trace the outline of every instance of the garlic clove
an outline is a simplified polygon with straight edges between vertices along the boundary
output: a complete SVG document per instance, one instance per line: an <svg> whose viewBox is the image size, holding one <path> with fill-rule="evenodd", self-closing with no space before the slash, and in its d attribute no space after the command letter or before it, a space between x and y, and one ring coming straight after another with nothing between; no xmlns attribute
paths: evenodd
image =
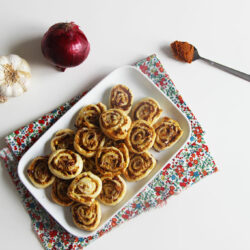
<svg viewBox="0 0 250 250"><path fill-rule="evenodd" d="M5 75L3 71L1 69L0 72L0 86L1 84L4 80L5 79Z"/></svg>
<svg viewBox="0 0 250 250"><path fill-rule="evenodd" d="M24 91L22 87L19 83L14 83L12 87L12 96L21 96L19 95L23 94Z"/></svg>
<svg viewBox="0 0 250 250"><path fill-rule="evenodd" d="M20 71L27 72L31 73L31 71L30 67L27 62L23 59L19 66L18 70Z"/></svg>
<svg viewBox="0 0 250 250"><path fill-rule="evenodd" d="M5 96L8 97L12 96L12 87L8 85L4 84L3 83L0 87L0 93Z"/></svg>
<svg viewBox="0 0 250 250"><path fill-rule="evenodd" d="M29 87L31 80L30 82L30 78L27 78L27 76L19 72L18 76L19 74L19 81L18 81L23 88L24 91L27 91L28 85Z"/></svg>
<svg viewBox="0 0 250 250"><path fill-rule="evenodd" d="M20 66L22 59L18 56L13 54L12 53L9 57L10 62L14 70L18 70L19 68L19 64Z"/></svg>
<svg viewBox="0 0 250 250"><path fill-rule="evenodd" d="M11 63L10 62L6 56L0 56L0 66L7 64Z"/></svg>
<svg viewBox="0 0 250 250"><path fill-rule="evenodd" d="M30 82L32 81L27 81L21 86L23 87L23 91L26 92L27 91L29 86L30 86Z"/></svg>

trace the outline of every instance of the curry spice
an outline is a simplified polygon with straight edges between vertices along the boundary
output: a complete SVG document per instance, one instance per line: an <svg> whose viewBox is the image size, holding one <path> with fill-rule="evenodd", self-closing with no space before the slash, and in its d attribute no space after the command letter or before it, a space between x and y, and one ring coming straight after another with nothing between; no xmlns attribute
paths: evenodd
<svg viewBox="0 0 250 250"><path fill-rule="evenodd" d="M194 46L186 42L185 42L176 41L171 44L171 49L172 47L175 57L179 60L184 61L190 63L193 61L194 51Z"/></svg>

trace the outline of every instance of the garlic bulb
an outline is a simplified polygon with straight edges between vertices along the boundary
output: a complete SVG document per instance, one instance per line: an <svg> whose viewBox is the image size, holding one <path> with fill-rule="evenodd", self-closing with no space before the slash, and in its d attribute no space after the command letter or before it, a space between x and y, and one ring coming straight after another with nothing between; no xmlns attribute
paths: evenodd
<svg viewBox="0 0 250 250"><path fill-rule="evenodd" d="M19 96L25 92L30 83L31 75L31 73L29 65L25 60L20 57L16 55L11 55L7 56L0 56L0 102L5 102L7 101L7 97L12 97Z"/></svg>

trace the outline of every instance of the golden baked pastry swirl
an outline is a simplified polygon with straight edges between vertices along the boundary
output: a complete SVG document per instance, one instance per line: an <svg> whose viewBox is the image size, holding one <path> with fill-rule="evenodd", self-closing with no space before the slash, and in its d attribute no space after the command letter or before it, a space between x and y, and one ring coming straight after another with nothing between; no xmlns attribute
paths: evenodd
<svg viewBox="0 0 250 250"><path fill-rule="evenodd" d="M60 149L55 151L50 155L48 163L50 171L58 178L67 180L68 179L72 179L82 172L83 165L83 161L80 155L70 150L64 149Z"/></svg>
<svg viewBox="0 0 250 250"><path fill-rule="evenodd" d="M58 150L59 149L66 149L73 150L74 148L73 144L74 140L75 133L73 130L69 129L63 129L56 132L54 139L53 137L50 144L51 146L51 150L54 151Z"/></svg>
<svg viewBox="0 0 250 250"><path fill-rule="evenodd" d="M98 128L99 126L99 115L107 109L105 105L103 103L99 103L95 105L93 104L88 105L82 108L79 112L76 118L75 125L78 128L86 127L93 128Z"/></svg>
<svg viewBox="0 0 250 250"><path fill-rule="evenodd" d="M138 120L133 122L128 134L127 138L125 140L127 146L130 152L137 153L141 153L146 151L152 147L154 143L156 134L153 127L149 125L149 123L143 120Z"/></svg>
<svg viewBox="0 0 250 250"><path fill-rule="evenodd" d="M27 172L27 174L30 180L34 185L35 186L39 188L45 188L52 184L54 182L55 178L50 171L48 167L48 157L46 156L39 156L32 160L32 161L28 167Z"/></svg>
<svg viewBox="0 0 250 250"><path fill-rule="evenodd" d="M96 153L99 147L103 146L103 145L105 141L104 135L102 133L100 129L83 127L77 131L74 140L74 147L77 152L82 155L88 158L93 157Z"/></svg>
<svg viewBox="0 0 250 250"><path fill-rule="evenodd" d="M152 98L143 98L142 100L135 105L132 111L132 118L133 120L137 120L141 119L146 121L150 124L154 124L160 116L162 112L162 110L159 105L157 101Z"/></svg>
<svg viewBox="0 0 250 250"><path fill-rule="evenodd" d="M124 160L125 164L125 169L128 166L129 162L129 151L126 145L123 141L115 141L111 139L108 138L108 140L106 137L104 145L106 147L114 147L120 150L123 155Z"/></svg>
<svg viewBox="0 0 250 250"><path fill-rule="evenodd" d="M94 199L100 194L102 187L102 183L101 179L97 176L90 172L83 172L74 179L69 186L67 194L73 200L80 203L85 204L89 206L93 203Z"/></svg>
<svg viewBox="0 0 250 250"><path fill-rule="evenodd" d="M100 126L104 134L108 137L114 140L121 140L126 138L127 134L128 131L131 125L131 121L130 117L125 114L122 110L116 109L111 109L106 111L101 114L99 120Z"/></svg>
<svg viewBox="0 0 250 250"><path fill-rule="evenodd" d="M87 206L83 204L78 203L74 204L71 208L71 211L73 219L74 224L79 228L88 231L94 231L98 226L100 222L101 218L101 211L99 203L96 201L95 201L90 205L92 206Z"/></svg>
<svg viewBox="0 0 250 250"><path fill-rule="evenodd" d="M123 198L126 192L126 184L122 177L119 174L118 176L110 177L103 177L101 178L102 182L102 190L99 196L99 199L103 204L111 206L115 205L120 202Z"/></svg>
<svg viewBox="0 0 250 250"><path fill-rule="evenodd" d="M51 196L53 201L58 204L62 206L69 206L73 204L75 202L69 198L67 194L67 191L69 186L71 182L72 181L67 180L63 180L56 178L56 179L52 186Z"/></svg>
<svg viewBox="0 0 250 250"><path fill-rule="evenodd" d="M154 127L156 133L156 137L154 145L154 149L157 151L160 151L165 149L171 146L176 142L179 140L183 133L183 132L178 122L168 117L161 117L160 120L155 123L153 127Z"/></svg>
<svg viewBox="0 0 250 250"><path fill-rule="evenodd" d="M114 147L103 147L97 151L96 158L96 166L101 175L113 177L113 176L121 174L123 170L127 167L125 162L124 159L123 153L118 149Z"/></svg>
<svg viewBox="0 0 250 250"><path fill-rule="evenodd" d="M110 108L120 109L124 111L127 115L132 107L133 97L132 93L129 88L123 85L120 84L115 86L111 89L110 100Z"/></svg>
<svg viewBox="0 0 250 250"><path fill-rule="evenodd" d="M130 162L128 167L123 171L124 177L125 175L126 180L131 182L140 180L146 177L156 165L156 161L154 157L148 152L147 151L140 154L132 154L130 158Z"/></svg>

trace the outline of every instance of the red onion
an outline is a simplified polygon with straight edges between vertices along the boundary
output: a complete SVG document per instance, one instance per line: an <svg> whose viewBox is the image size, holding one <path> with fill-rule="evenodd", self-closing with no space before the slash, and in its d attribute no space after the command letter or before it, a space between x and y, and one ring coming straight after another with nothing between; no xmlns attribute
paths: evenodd
<svg viewBox="0 0 250 250"><path fill-rule="evenodd" d="M65 71L66 68L76 66L82 63L87 57L90 49L90 45L86 37L83 32L78 28L80 27L72 22L68 23L58 23L50 27L48 31L44 35L41 44L42 52L45 57L46 58L61 71Z"/></svg>

